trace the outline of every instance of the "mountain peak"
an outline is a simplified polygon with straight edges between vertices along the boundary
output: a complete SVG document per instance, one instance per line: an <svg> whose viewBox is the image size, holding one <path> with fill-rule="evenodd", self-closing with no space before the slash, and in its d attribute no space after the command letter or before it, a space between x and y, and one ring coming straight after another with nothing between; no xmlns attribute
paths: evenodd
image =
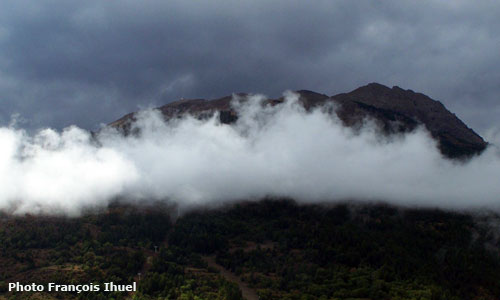
<svg viewBox="0 0 500 300"><path fill-rule="evenodd" d="M444 155L451 158L460 158L480 153L486 148L487 144L481 137L468 127L441 103L423 94L395 86L391 88L378 83L371 83L347 93L330 96L308 90L299 90L300 101L307 110L331 102L336 103L339 108L336 113L346 126L357 126L367 117L374 119L387 134L412 131L420 125L424 126L439 143L439 148ZM234 123L238 117L237 113L231 106L232 95L212 100L198 99L183 99L169 103L158 108L167 119L189 114L201 119L212 116L218 112L221 123L228 124ZM127 131L131 124L135 120L133 112L110 124L112 126ZM283 98L266 100L268 105L279 105L283 102ZM239 96L246 96L242 92Z"/></svg>
<svg viewBox="0 0 500 300"><path fill-rule="evenodd" d="M460 157L478 153L485 149L487 144L481 137L468 127L441 103L423 94L397 87L390 88L377 83L371 83L352 91L331 97L342 106L339 114L346 124L354 123L352 119L369 116L381 121L385 126L392 121L400 124L403 131L413 130L419 124L424 125L434 138L438 140L440 149L444 154L450 157Z"/></svg>

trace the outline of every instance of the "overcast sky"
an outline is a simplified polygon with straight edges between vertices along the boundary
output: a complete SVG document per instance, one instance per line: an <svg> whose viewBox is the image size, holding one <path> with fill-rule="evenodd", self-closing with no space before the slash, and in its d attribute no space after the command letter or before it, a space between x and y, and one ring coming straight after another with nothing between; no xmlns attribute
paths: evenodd
<svg viewBox="0 0 500 300"><path fill-rule="evenodd" d="M156 106L181 98L214 98L237 92L258 92L274 97L286 90L308 89L330 95L349 91L370 81L422 92L442 102L470 126L483 135L492 127L500 128L500 33L500 5L494 1L289 1L254 0L250 1L188 1L184 0L156 1L96 1L15 0L0 2L0 119L2 125L9 124L12 114L17 114L18 127L32 128L51 126L58 129L73 124L92 130L125 114L143 107Z"/></svg>

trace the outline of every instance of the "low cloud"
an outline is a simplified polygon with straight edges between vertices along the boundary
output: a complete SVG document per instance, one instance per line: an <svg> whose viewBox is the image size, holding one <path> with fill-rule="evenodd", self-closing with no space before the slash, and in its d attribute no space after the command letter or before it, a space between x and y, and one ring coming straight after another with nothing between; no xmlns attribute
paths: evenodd
<svg viewBox="0 0 500 300"><path fill-rule="evenodd" d="M265 197L289 197L301 202L314 202L355 200L360 201L383 201L400 205L451 208L483 208L498 209L500 201L500 157L498 148L491 146L482 155L465 162L460 162L444 159L427 131L421 128L411 133L389 137L381 135L374 123L367 120L359 131L344 127L334 114L328 113L329 107L307 112L297 102L297 94L285 93L285 104L272 107L260 105L264 97L257 95L242 99L234 99L233 103L240 116L236 124L231 126L220 124L217 117L201 121L191 117L165 121L159 112L152 110L142 111L134 125L140 134L124 136L112 128L106 128L94 137L87 131L72 126L59 132L46 128L33 135L12 127L0 128L0 190L0 209L16 213L61 213L78 214L82 208L105 205L115 199L137 202L153 200L169 201L183 207L216 204L233 201L259 199Z"/></svg>

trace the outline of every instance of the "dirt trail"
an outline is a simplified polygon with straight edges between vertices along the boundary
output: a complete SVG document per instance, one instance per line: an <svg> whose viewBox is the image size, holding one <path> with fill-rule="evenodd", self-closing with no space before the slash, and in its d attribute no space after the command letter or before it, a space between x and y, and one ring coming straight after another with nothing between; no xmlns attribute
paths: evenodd
<svg viewBox="0 0 500 300"><path fill-rule="evenodd" d="M208 266L217 269L223 277L227 280L231 282L236 283L242 292L243 298L247 300L258 300L259 298L256 292L247 285L247 284L240 280L240 278L233 273L229 271L215 262L215 256L203 256L203 260L207 262Z"/></svg>

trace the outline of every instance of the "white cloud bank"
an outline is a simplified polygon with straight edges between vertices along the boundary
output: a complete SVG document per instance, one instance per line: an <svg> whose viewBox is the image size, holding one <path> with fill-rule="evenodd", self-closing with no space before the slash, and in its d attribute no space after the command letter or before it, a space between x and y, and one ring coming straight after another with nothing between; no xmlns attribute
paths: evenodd
<svg viewBox="0 0 500 300"><path fill-rule="evenodd" d="M283 196L306 202L353 200L370 201L384 201L396 204L450 208L486 208L496 209L500 207L500 158L497 148L491 147L480 156L465 163L459 163L442 158L435 143L423 129L405 135L389 138L383 138L369 121L359 133L343 127L337 118L321 110L307 112L298 104L296 94L286 93L286 104L273 107L260 107L261 96L251 96L247 102L235 102L240 118L234 126L220 124L217 118L202 121L189 117L164 122L159 112L151 111L141 112L135 126L140 129L141 135L125 137L110 129L103 130L94 140L88 132L72 126L59 133L47 128L33 136L12 127L0 128L0 209L16 213L59 212L77 214L83 207L104 205L117 198L134 201L161 200L176 202L182 207L247 199L257 199L267 196Z"/></svg>

